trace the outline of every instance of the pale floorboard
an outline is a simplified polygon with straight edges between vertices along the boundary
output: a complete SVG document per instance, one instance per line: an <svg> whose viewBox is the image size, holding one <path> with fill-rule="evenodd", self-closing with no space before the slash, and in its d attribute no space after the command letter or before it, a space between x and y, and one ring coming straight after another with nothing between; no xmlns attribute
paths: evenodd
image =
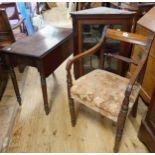
<svg viewBox="0 0 155 155"><path fill-rule="evenodd" d="M9 80L6 89L2 98L0 102L0 152L5 149L6 145L7 145L10 133L11 133L12 127L14 125L14 121L16 117L16 113L18 109L19 106L17 101L16 98L12 83L11 79L9 77ZM15 69L17 77L17 79L19 86L20 93L22 93L22 91L26 77L27 73L27 68L26 68L24 73L23 74L19 73L18 69Z"/></svg>

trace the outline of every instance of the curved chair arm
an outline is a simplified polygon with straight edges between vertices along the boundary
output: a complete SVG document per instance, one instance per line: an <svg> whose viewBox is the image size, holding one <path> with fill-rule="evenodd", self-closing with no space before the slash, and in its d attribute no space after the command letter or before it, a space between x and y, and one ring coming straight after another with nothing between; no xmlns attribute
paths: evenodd
<svg viewBox="0 0 155 155"><path fill-rule="evenodd" d="M100 39L99 43L96 44L96 45L84 52L82 52L79 54L73 57L72 59L68 60L66 67L66 70L70 71L69 70L71 69L71 65L75 62L82 59L87 56L89 56L93 54L99 50L103 45L107 29L107 26L105 26L104 30L103 30L101 39Z"/></svg>
<svg viewBox="0 0 155 155"><path fill-rule="evenodd" d="M67 73L67 79L69 80L68 84L69 82L71 87L72 83L72 77L70 71L73 63L74 63L79 60L80 60L85 57L89 55L91 55L97 51L98 51L98 48L99 50L102 44L102 42L99 42L97 45L88 50L73 57L72 59L68 60L66 67Z"/></svg>
<svg viewBox="0 0 155 155"><path fill-rule="evenodd" d="M88 50L73 57L72 59L68 60L66 67L67 73L67 77L68 91L70 96L70 90L69 92L71 85L72 87L72 76L70 71L73 63L79 60L80 60L85 57L89 55L91 55L99 50L102 46L104 42L105 38L106 30L107 30L107 26L106 26L103 31L102 36L99 42L100 43L98 43L93 47Z"/></svg>
<svg viewBox="0 0 155 155"><path fill-rule="evenodd" d="M20 25L24 22L25 18L22 18L18 21L19 22L11 27L12 29L13 30L19 27L20 27Z"/></svg>
<svg viewBox="0 0 155 155"><path fill-rule="evenodd" d="M82 59L87 56L89 56L96 52L100 49L101 45L100 41L97 45L88 50L73 57L72 59L68 60L66 68L68 70L70 70L72 64L77 61Z"/></svg>

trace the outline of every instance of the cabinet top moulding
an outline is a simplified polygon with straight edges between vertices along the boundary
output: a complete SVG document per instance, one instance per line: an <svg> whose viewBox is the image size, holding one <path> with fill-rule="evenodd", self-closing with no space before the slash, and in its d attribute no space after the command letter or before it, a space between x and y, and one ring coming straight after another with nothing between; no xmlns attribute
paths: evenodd
<svg viewBox="0 0 155 155"><path fill-rule="evenodd" d="M93 18L95 15L100 16L106 15L104 16L109 18L110 16L111 18L111 15L113 19L115 17L117 18L118 16L112 16L113 15L122 15L123 17L123 14L126 18L127 14L129 16L134 16L132 15L136 13L137 12L123 10L111 8L105 7L98 7L96 8L89 9L85 10L82 10L74 12L72 12L70 13L72 17L74 16L78 16L82 17L87 16L88 18L88 16L92 17L93 14Z"/></svg>

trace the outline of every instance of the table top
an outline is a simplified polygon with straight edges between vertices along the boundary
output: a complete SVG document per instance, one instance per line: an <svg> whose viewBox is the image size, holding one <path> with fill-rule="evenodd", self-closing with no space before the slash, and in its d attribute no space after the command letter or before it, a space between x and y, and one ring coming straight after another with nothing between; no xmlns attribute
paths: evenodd
<svg viewBox="0 0 155 155"><path fill-rule="evenodd" d="M35 57L39 58L44 56L53 50L62 43L69 37L70 37L72 33L72 29L66 28L62 28L50 26L46 26L46 27L33 34L32 36L29 36L19 41L18 41L7 47L2 49L3 54L4 53L21 55Z"/></svg>
<svg viewBox="0 0 155 155"><path fill-rule="evenodd" d="M78 11L74 12L71 12L71 15L100 15L107 14L105 15L109 14L113 14L117 15L118 13L118 15L123 14L127 15L127 14L131 15L129 14L134 14L135 12L124 10L117 9L105 7L96 7L98 8L94 8L83 10Z"/></svg>

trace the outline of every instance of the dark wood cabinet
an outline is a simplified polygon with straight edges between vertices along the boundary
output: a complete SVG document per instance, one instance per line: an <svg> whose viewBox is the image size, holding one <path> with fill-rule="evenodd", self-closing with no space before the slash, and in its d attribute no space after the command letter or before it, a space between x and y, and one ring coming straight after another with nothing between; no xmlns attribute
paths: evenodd
<svg viewBox="0 0 155 155"><path fill-rule="evenodd" d="M71 14L73 25L73 47L74 55L76 55L84 51L83 42L84 42L83 33L83 26L86 25L110 25L108 26L120 25L121 29L121 30L125 31L130 32L132 31L134 27L133 28L135 17L135 12L127 11L116 9L104 7L98 7L96 8L90 9L73 12ZM79 77L79 75L83 75L84 71L83 65L81 61L77 61L74 66L75 72L75 77ZM126 56L130 54L128 49L129 48L125 47L125 44L121 43L120 54ZM118 66L118 72L121 74L123 74L123 70L124 72L126 66L119 63Z"/></svg>
<svg viewBox="0 0 155 155"><path fill-rule="evenodd" d="M141 141L146 145L151 152L155 152L155 88L151 99L151 100L148 111L145 118L142 120L141 125L138 136Z"/></svg>

